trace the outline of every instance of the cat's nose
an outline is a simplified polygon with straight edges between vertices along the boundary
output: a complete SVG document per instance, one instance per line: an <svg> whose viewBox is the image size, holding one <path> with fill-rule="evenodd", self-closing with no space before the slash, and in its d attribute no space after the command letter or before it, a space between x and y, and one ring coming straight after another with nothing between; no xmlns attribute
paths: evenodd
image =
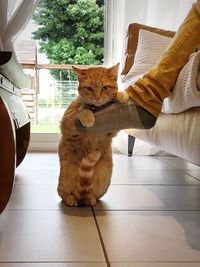
<svg viewBox="0 0 200 267"><path fill-rule="evenodd" d="M95 96L95 100L98 101L100 100L101 96L97 96L99 95Z"/></svg>

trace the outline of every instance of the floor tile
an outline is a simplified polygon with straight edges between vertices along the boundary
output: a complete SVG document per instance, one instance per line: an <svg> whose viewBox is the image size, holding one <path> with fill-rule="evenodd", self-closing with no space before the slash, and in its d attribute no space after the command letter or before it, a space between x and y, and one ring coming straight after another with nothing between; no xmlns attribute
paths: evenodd
<svg viewBox="0 0 200 267"><path fill-rule="evenodd" d="M94 208L96 210L200 210L200 186L153 186L131 185L111 185L109 189L105 195L101 199Z"/></svg>
<svg viewBox="0 0 200 267"><path fill-rule="evenodd" d="M71 210L53 211L4 211L1 216L0 225L0 262L32 262L30 261L38 262L48 262L50 261L55 262L72 261L81 262L104 262L104 258L97 231L95 225L93 217L91 212L78 209L69 209Z"/></svg>
<svg viewBox="0 0 200 267"><path fill-rule="evenodd" d="M195 267L200 266L200 168L177 157L162 157L136 156L130 157L126 155L114 154L113 159L114 164L112 180L108 191L94 208L94 210L105 247L106 252L111 263L111 267ZM59 172L59 162L57 153L40 153L34 152L27 154L24 160L16 170L16 179L13 193L6 209L0 217L0 267L106 267L105 259L91 208L70 208L63 204L57 193L57 187Z"/></svg>
<svg viewBox="0 0 200 267"><path fill-rule="evenodd" d="M115 168L113 169L113 173L111 181L112 184L141 184L152 185L150 184L161 185L200 185L200 181L180 171L174 170L134 170L136 169L130 170L120 170L120 168ZM199 178L200 176L200 171L199 173Z"/></svg>
<svg viewBox="0 0 200 267"><path fill-rule="evenodd" d="M6 208L7 209L57 209L64 208L65 206L61 201L61 200L57 193L57 186L55 185L18 185L16 184L13 191L10 199Z"/></svg>
<svg viewBox="0 0 200 267"><path fill-rule="evenodd" d="M22 168L35 169L33 168L40 169L47 169L45 168L52 169L56 169L60 166L59 165L58 153L48 153L34 152L30 152L28 153L27 153L24 159L18 168Z"/></svg>
<svg viewBox="0 0 200 267"><path fill-rule="evenodd" d="M34 169L20 168L20 167L16 169L16 173L15 182L17 184L57 184L58 182L59 173L59 169Z"/></svg>
<svg viewBox="0 0 200 267"><path fill-rule="evenodd" d="M76 263L78 262L72 263L57 263L59 262L53 263L45 263L39 262L41 263L0 263L0 267L104 267L108 266L104 263L94 263L96 262L88 263L90 262L82 263Z"/></svg>
<svg viewBox="0 0 200 267"><path fill-rule="evenodd" d="M200 261L200 212L192 212L174 211L162 212L113 212L102 212L95 212L108 257L110 262L137 261L135 262L152 261L158 262L177 261L183 262L186 261Z"/></svg>
<svg viewBox="0 0 200 267"><path fill-rule="evenodd" d="M118 263L111 263L111 267L198 267L200 266L200 262L166 262L120 262Z"/></svg>
<svg viewBox="0 0 200 267"><path fill-rule="evenodd" d="M158 157L160 158L156 158L160 161L171 166L177 168L175 169L186 170L200 170L200 166L195 165L183 159L174 157L175 158L171 157Z"/></svg>
<svg viewBox="0 0 200 267"><path fill-rule="evenodd" d="M11 197L6 208L6 210L11 210L15 209L26 210L30 209L31 210L35 209L42 210L68 209L72 209L69 207L63 202L62 201L57 192L57 185L18 185L16 184L13 191L11 195ZM89 206L81 208L84 210L92 210Z"/></svg>
<svg viewBox="0 0 200 267"><path fill-rule="evenodd" d="M151 170L170 169L174 169L174 166L172 166L161 161L153 157L149 156L135 156L129 157L126 155L118 154L114 154L113 161L114 166L115 168L119 168L121 170L139 170L137 169L146 170Z"/></svg>

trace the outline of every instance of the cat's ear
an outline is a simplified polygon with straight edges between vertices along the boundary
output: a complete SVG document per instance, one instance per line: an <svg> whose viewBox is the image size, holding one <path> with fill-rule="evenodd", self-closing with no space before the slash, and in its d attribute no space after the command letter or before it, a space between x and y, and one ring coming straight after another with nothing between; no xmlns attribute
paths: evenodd
<svg viewBox="0 0 200 267"><path fill-rule="evenodd" d="M112 66L112 67L107 69L108 73L108 75L114 79L117 79L118 75L118 72L120 63L115 64L117 65Z"/></svg>
<svg viewBox="0 0 200 267"><path fill-rule="evenodd" d="M79 67L72 66L73 69L76 74L77 74L78 78L78 79L82 79L85 75L86 71L85 69L77 68Z"/></svg>

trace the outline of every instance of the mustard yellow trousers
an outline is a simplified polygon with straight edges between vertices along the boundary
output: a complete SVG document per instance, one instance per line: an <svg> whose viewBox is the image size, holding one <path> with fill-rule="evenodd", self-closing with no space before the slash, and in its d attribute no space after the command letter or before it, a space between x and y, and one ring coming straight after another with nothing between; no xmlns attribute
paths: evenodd
<svg viewBox="0 0 200 267"><path fill-rule="evenodd" d="M191 9L172 40L169 47L162 56L160 62L149 71L143 78L138 80L137 82L126 89L126 90L130 97L138 104L154 115L157 118L161 110L163 101L166 97L170 96L172 90L180 71L187 61L189 56L195 49L200 43L200 0L197 0L193 5Z"/></svg>

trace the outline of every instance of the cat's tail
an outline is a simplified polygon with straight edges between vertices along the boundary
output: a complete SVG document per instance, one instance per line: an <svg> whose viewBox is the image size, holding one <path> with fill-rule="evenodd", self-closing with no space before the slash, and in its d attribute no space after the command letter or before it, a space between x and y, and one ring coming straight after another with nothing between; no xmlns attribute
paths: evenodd
<svg viewBox="0 0 200 267"><path fill-rule="evenodd" d="M94 167L100 158L101 157L101 153L97 150L92 152L82 159L81 163L79 167L79 177L77 185L80 193L89 192L93 188L94 184L93 177L94 171Z"/></svg>

